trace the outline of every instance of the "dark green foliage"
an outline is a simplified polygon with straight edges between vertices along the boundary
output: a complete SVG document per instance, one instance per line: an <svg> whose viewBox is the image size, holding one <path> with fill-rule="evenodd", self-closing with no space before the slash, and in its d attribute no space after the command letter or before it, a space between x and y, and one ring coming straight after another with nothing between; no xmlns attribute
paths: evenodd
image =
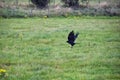
<svg viewBox="0 0 120 80"><path fill-rule="evenodd" d="M79 0L62 0L60 1L65 2L63 3L67 6L72 7L77 6L75 7L79 6Z"/></svg>
<svg viewBox="0 0 120 80"><path fill-rule="evenodd" d="M30 1L34 4L39 8L44 8L48 5L49 1L50 0L32 0Z"/></svg>

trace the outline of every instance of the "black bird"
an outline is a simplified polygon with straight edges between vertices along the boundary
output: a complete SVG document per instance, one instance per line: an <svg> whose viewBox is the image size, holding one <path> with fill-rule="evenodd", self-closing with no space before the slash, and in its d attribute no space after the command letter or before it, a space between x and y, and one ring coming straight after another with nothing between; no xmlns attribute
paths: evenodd
<svg viewBox="0 0 120 80"><path fill-rule="evenodd" d="M68 37L68 39L67 44L68 42L71 46L71 48L76 44L75 41L79 34L79 33L74 34L74 33L73 29L69 34Z"/></svg>

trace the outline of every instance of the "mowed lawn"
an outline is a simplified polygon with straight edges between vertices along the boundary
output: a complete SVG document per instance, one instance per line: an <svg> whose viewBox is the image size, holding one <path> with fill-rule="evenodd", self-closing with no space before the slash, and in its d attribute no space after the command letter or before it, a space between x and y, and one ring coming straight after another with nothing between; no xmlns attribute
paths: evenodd
<svg viewBox="0 0 120 80"><path fill-rule="evenodd" d="M0 19L0 68L5 69L7 74L6 74L5 78L0 79L2 80L119 80L120 78L120 19L118 18L109 18L111 17L105 18L85 18L87 17L81 18L75 17L73 18L25 18L27 19L22 18L2 19ZM80 33L76 41L77 44L72 48L70 46L67 42L66 44L68 33L72 30L73 30Z"/></svg>

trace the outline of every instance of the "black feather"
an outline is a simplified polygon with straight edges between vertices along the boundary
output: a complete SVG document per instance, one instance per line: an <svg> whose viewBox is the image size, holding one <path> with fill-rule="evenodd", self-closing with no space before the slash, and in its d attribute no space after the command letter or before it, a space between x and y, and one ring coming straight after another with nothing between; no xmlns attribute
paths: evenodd
<svg viewBox="0 0 120 80"><path fill-rule="evenodd" d="M68 39L67 44L68 42L71 46L72 48L75 44L75 41L79 34L79 33L74 34L74 33L73 29L69 34L68 37Z"/></svg>

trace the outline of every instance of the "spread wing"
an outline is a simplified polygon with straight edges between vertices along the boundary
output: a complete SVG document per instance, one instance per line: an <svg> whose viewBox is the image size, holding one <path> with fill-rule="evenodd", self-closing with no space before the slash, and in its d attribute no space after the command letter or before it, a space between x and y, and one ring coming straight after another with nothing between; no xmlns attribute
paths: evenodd
<svg viewBox="0 0 120 80"><path fill-rule="evenodd" d="M75 38L76 39L78 37L79 33L76 33Z"/></svg>

